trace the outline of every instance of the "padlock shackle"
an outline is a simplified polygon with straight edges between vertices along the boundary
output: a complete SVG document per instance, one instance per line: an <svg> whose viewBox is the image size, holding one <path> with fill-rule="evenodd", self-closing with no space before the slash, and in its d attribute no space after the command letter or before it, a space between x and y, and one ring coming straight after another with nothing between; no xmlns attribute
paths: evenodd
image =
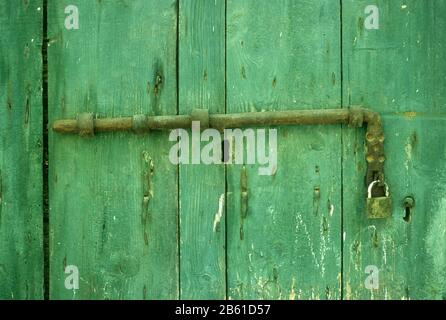
<svg viewBox="0 0 446 320"><path fill-rule="evenodd" d="M372 198L371 195L373 186L377 183L382 181L378 180L374 180L376 181L372 181L368 187L368 191L367 192L368 194L368 198ZM383 183L385 187L385 196L388 197L389 197L389 188L387 184L388 183L383 182Z"/></svg>

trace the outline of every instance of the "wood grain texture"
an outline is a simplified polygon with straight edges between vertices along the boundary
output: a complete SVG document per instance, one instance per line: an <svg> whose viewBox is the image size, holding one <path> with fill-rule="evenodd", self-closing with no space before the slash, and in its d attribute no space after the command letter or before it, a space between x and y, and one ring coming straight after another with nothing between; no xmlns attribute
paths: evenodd
<svg viewBox="0 0 446 320"><path fill-rule="evenodd" d="M446 299L446 239L445 170L446 146L443 137L445 133L446 81L446 54L444 50L446 35L443 31L446 26L446 2L440 0L428 1L407 0L403 2L375 1L380 13L380 26L378 30L368 30L364 28L364 8L371 3L367 1L342 0L343 14L344 82L343 91L345 105L361 104L382 113L385 136L386 164L385 169L393 200L393 217L387 220L372 221L366 219L364 204L365 188L363 179L365 174L363 132L343 131L344 195L344 295L345 299ZM373 264L379 268L379 290L369 290L364 287L366 276L365 267ZM415 207L410 213L410 221L403 220L407 213L402 204L406 196L415 197Z"/></svg>
<svg viewBox="0 0 446 320"><path fill-rule="evenodd" d="M42 224L43 220L42 201L42 60L41 52L42 38L42 1L32 0L24 2L3 1L0 5L0 28L1 32L0 43L0 299L43 299L43 239Z"/></svg>
<svg viewBox="0 0 446 320"><path fill-rule="evenodd" d="M147 136L122 133L103 133L91 138L50 134L50 287L51 299L178 299L178 169L168 161L168 134L155 132ZM80 112L93 112L101 116L130 116L141 112L156 115L176 113L177 90L176 81L176 42L177 24L176 3L143 0L131 1L84 1L76 1L80 19L78 30L66 30L64 26L66 2L49 1L49 109L50 123L56 119L73 117ZM67 290L64 285L66 265L77 265L80 275L80 290Z"/></svg>
<svg viewBox="0 0 446 320"><path fill-rule="evenodd" d="M226 295L226 261L225 240L226 235L225 220L225 165L190 165L180 165L180 271L180 298L185 299L224 299ZM225 1L191 0L181 0L180 4L179 21L179 114L190 114L194 108L203 108L208 109L210 113L225 113Z"/></svg>
<svg viewBox="0 0 446 320"><path fill-rule="evenodd" d="M328 126L278 127L278 161L276 174L269 176L258 176L258 165L246 165L246 179L241 178L243 167L234 165L228 167L228 240L228 295L230 299L335 299L341 296L341 126ZM243 112L286 109L337 108L341 104L340 61L340 7L337 1L241 1L227 0L227 112ZM246 217L242 218L241 190L247 190L247 204Z"/></svg>

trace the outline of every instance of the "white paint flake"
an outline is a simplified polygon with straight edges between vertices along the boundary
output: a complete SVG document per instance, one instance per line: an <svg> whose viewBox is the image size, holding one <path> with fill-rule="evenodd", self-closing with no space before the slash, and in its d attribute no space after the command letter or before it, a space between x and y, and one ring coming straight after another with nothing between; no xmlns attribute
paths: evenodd
<svg viewBox="0 0 446 320"><path fill-rule="evenodd" d="M216 229L220 222L223 215L224 204L225 200L225 195L224 193L220 195L219 200L218 210L216 214L215 214L213 226L213 231L216 232Z"/></svg>
<svg viewBox="0 0 446 320"><path fill-rule="evenodd" d="M406 170L409 170L409 166L412 160L412 144L410 138L411 137L407 138L405 148L406 157L405 166Z"/></svg>
<svg viewBox="0 0 446 320"><path fill-rule="evenodd" d="M330 217L333 216L334 209L334 205L332 204L330 204L330 208L329 213Z"/></svg>

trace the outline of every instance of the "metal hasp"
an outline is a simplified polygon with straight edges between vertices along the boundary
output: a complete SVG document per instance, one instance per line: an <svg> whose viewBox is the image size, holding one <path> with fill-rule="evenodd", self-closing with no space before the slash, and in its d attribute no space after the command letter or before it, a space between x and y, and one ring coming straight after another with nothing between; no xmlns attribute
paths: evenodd
<svg viewBox="0 0 446 320"><path fill-rule="evenodd" d="M209 127L221 130L228 128L236 128L250 126L288 125L314 125L337 124L347 124L353 127L362 127L366 122L367 128L365 137L366 145L366 159L368 166L364 184L368 187L372 182L377 181L372 191L371 198L386 196L386 188L384 174L384 135L380 116L377 112L361 107L351 108L277 111L254 112L225 114L210 114L204 109L196 109L189 115L156 116L140 115L135 115L131 117L103 118L97 118L91 113L81 114L75 119L56 120L53 125L53 130L58 133L73 134L78 134L82 136L92 136L96 133L103 132L130 131L141 133L157 130L184 128L191 128L192 121L200 121L200 127L205 128ZM382 213L382 217L389 217L391 212Z"/></svg>

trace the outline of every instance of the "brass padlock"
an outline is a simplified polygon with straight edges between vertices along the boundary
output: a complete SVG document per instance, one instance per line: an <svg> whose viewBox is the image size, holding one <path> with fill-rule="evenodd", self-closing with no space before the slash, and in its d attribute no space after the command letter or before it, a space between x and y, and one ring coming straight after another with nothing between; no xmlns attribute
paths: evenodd
<svg viewBox="0 0 446 320"><path fill-rule="evenodd" d="M391 198L389 194L389 190L388 185L384 182L385 190L385 197L372 197L372 191L374 184L381 182L377 180L371 183L368 188L368 196L366 200L366 204L367 216L370 219L378 219L387 218L392 215L392 203Z"/></svg>

